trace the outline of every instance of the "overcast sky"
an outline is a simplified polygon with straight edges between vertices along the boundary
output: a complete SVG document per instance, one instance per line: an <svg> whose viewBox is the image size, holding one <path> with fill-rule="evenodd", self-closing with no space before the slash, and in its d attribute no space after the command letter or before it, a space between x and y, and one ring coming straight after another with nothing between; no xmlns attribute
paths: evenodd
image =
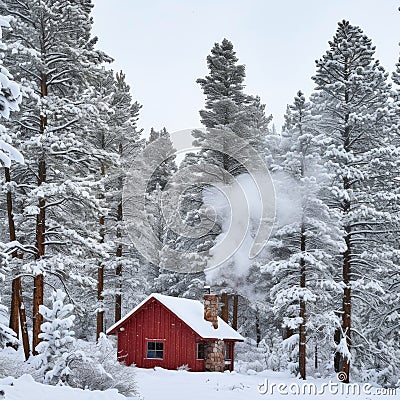
<svg viewBox="0 0 400 400"><path fill-rule="evenodd" d="M399 55L400 27L400 13L397 9L400 4L398 0L184 0L94 0L94 34L99 37L98 47L116 59L112 68L125 71L134 98L142 104L139 126L147 131L152 127L159 129L165 126L170 132L200 126L198 110L204 106L204 97L196 79L207 75L206 58L215 42L219 42L225 37L232 41L240 62L246 65L246 93L258 94L267 106L267 112L273 114L276 125L281 126L285 109L300 88L309 96L313 88L311 77L315 71L315 59L320 58L328 48L328 42L334 34L338 20L347 19L353 24L360 26L377 47L376 56L388 71L392 71Z"/></svg>

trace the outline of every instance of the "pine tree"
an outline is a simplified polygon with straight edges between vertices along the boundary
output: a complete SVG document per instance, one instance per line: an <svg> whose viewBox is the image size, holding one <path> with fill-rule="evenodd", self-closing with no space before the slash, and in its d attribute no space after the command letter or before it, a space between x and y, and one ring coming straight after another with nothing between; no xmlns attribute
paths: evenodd
<svg viewBox="0 0 400 400"><path fill-rule="evenodd" d="M167 230L165 218L168 210L171 214L172 209L164 207L161 202L166 183L176 170L175 159L175 152L168 132L164 129L160 133L152 130L150 138L131 166L126 179L127 184L124 190L126 202L126 228L134 246L141 255L146 266L146 279L149 283L157 276L160 265L160 253Z"/></svg>
<svg viewBox="0 0 400 400"><path fill-rule="evenodd" d="M75 316L71 315L73 308L73 304L64 304L66 294L58 289L52 293L50 300L52 304L52 309L40 304L40 310L39 310L45 321L41 326L41 332L39 336L42 340L38 345L36 349L38 356L36 357L37 367L44 376L44 383L56 385L61 384L65 382L69 373L69 369L67 365L67 357L75 340L74 337L75 333L70 329L73 327Z"/></svg>
<svg viewBox="0 0 400 400"><path fill-rule="evenodd" d="M131 287L136 287L140 280L136 277L134 261L138 258L135 250L131 243L127 240L127 233L123 225L124 213L122 196L127 170L130 166L133 158L142 146L142 142L139 137L141 131L137 130L137 122L139 113L141 106L138 102L133 102L130 92L130 88L125 79L125 76L122 71L115 74L115 92L112 105L115 112L111 122L115 133L120 163L113 176L113 180L115 188L112 195L113 199L118 199L112 208L115 210L112 214L115 219L114 234L116 238L115 267L116 282L115 287L115 304L114 321L121 319L122 311L122 296L123 282ZM132 278L128 278L129 272Z"/></svg>
<svg viewBox="0 0 400 400"><path fill-rule="evenodd" d="M9 255L15 256L16 254L13 248L16 242L12 200L12 191L10 179L10 167L12 162L24 163L24 159L20 152L13 146L11 137L4 126L0 123L0 166L4 166L5 176L5 180L0 183L6 193L7 212L8 218L9 244L2 243L0 238L0 280L5 281L5 273L10 274L9 270L6 271L4 268L9 260ZM9 72L2 64L2 56L0 59L0 113L3 119L9 119L11 111L18 111L21 100L21 94L18 84L12 80L13 78ZM0 347L4 347L7 344L15 344L18 333L17 326L12 326L8 328L6 318L7 312L7 308L1 304L0 298ZM5 17L0 17L0 45L2 49L6 49L8 45L2 42L2 27L9 28L9 19Z"/></svg>
<svg viewBox="0 0 400 400"><path fill-rule="evenodd" d="M399 348L400 338L397 327L400 323L398 302L400 291L399 279L400 253L398 249L400 244L398 232L400 228L398 215L400 211L400 189L399 185L400 167L400 136L399 132L400 122L399 116L400 98L400 63L397 63L391 79L395 85L389 110L391 111L391 128L386 131L385 139L386 145L373 153L374 157L370 157L370 161L375 169L375 173L373 185L376 198L376 208L390 214L391 218L385 225L385 229L380 225L381 232L377 241L380 245L379 254L370 255L369 260L370 264L385 263L385 269L380 272L380 280L385 292L382 296L382 301L369 308L367 313L363 315L363 324L368 327L369 339L374 345L374 351L365 354L361 371L366 379L375 380L382 386L392 386L396 382L399 372L397 367L400 356Z"/></svg>
<svg viewBox="0 0 400 400"><path fill-rule="evenodd" d="M387 82L387 75L384 70L374 58L374 48L370 40L359 27L353 26L348 21L341 21L333 39L329 44L329 49L321 59L316 61L317 71L313 79L317 85L315 94L312 99L321 117L317 128L326 136L327 142L323 147L324 155L329 169L334 175L329 206L340 213L346 248L342 255L342 283L343 287L342 308L342 326L337 339L338 347L335 359L335 369L344 371L349 381L350 367L350 351L355 349L360 354L371 352L378 357L378 353L369 338L371 330L361 318L365 310L370 310L371 304L378 304L382 301L383 285L376 277L385 272L393 251L377 238L389 234L388 223L394 218L386 211L379 208L380 198L388 197L385 188L377 184L380 180L381 174L387 172L387 160L382 155L388 152L387 132L390 125L388 97L390 93L390 86ZM379 253L381 257L375 257Z"/></svg>
<svg viewBox="0 0 400 400"><path fill-rule="evenodd" d="M2 118L9 119L10 115L10 112L19 110L19 105L21 102L22 97L17 83L12 80L12 76L6 68L0 63L0 114ZM23 158L19 151L11 145L11 138L3 125L0 125L0 163L6 168L10 167L12 161L23 162ZM0 17L0 35L2 35L1 27L9 27L9 23L4 17ZM3 49L5 45L1 40L0 42Z"/></svg>
<svg viewBox="0 0 400 400"><path fill-rule="evenodd" d="M237 64L238 60L232 44L229 40L224 39L221 44L216 43L211 50L211 54L207 57L207 63L210 73L204 78L199 78L197 81L200 85L206 98L205 109L200 111L201 121L207 129L206 131L195 130L192 135L196 138L195 144L203 149L203 156L207 163L214 164L235 175L245 172L242 164L235 158L235 154L240 159L241 143L236 149L231 143L229 147L234 149L233 154L229 154L225 151L226 145L223 131L232 132L258 150L265 149L265 136L268 132L268 126L273 116L265 117L265 105L261 104L260 98L244 94L245 65ZM216 150L216 143L220 143L220 150Z"/></svg>
<svg viewBox="0 0 400 400"><path fill-rule="evenodd" d="M197 226L203 230L196 238L187 237L181 241L199 253L194 262L200 265L200 260L208 267L213 267L221 252L216 244L223 242L230 216L226 206L216 217L213 224L208 223L213 214L214 200L220 203L214 190L208 191L213 185L221 185L222 190L237 195L233 188L236 184L235 179L240 178L242 183L249 181L242 175L248 173L254 177L269 153L268 146L269 125L273 117L265 115L265 107L258 96L247 95L244 91L245 67L239 63L231 41L224 39L221 44L216 43L207 59L209 74L204 78L197 80L201 87L206 98L205 109L200 111L201 120L206 129L205 131L197 130L193 132L195 146L201 147L195 178L199 183L196 188L184 192L188 201L187 208L191 210L187 215L189 226ZM243 249L230 254L230 258L217 269L210 271L207 279L213 284L214 290L231 293L235 290L240 290L243 296L252 298L251 303L242 298L241 304L252 304L254 309L245 311L254 317L248 325L255 325L263 318L255 296L251 296L256 290L255 286L257 280L249 275L257 269L255 260L247 260L248 256ZM250 225L244 234L246 245L255 237L257 230L251 220ZM242 231L247 228L237 226L233 228ZM254 156L255 151L257 155L257 163ZM202 232L209 227L208 232ZM203 179L198 179L199 174ZM244 272L248 265L248 271Z"/></svg>
<svg viewBox="0 0 400 400"><path fill-rule="evenodd" d="M234 50L231 42L224 38L221 44L216 43L211 51L211 55L207 56L207 64L211 74L196 81L201 85L206 98L206 110L200 110L201 122L208 128L213 128L219 126L226 126L233 125L238 119L238 114L240 105L247 100L243 92L244 86L245 70L245 66L237 64L238 59Z"/></svg>
<svg viewBox="0 0 400 400"><path fill-rule="evenodd" d="M324 202L324 197L330 177L325 169L318 150L323 143L323 136L315 133L315 120L311 114L311 104L307 103L302 92L298 92L285 117L285 125L283 129L280 153L276 157L274 179L277 192L277 202L278 214L276 230L267 245L273 259L262 269L272 274L274 284L270 291L271 299L274 299L274 312L283 322L282 326L288 330L291 344L295 338L298 344L298 365L296 369L302 379L306 379L307 342L317 345L320 340L319 333L332 335L335 327L335 316L331 308L332 299L339 290L335 282L335 254L341 250L341 232L337 227L338 222ZM329 355L331 349L329 345L325 354Z"/></svg>
<svg viewBox="0 0 400 400"><path fill-rule="evenodd" d="M212 213L210 209L206 207L203 201L204 189L214 184L232 185L234 177L246 172L251 162L247 150L252 149L256 150L262 159L266 153L266 137L269 132L268 127L272 117L265 116L265 105L261 104L260 98L244 94L245 66L239 64L232 43L225 38L221 44L216 43L207 59L209 74L205 77L197 80L204 92L206 99L205 109L200 111L201 120L207 129L203 131L197 130L193 132L195 146L201 146L200 157L197 161L194 177L198 183L196 188L187 191L190 207L194 207L188 215L191 226L202 223L208 226L205 222ZM207 252L215 243L216 238L221 232L220 221L215 221L209 232L200 234L189 247L203 251L204 263L209 259ZM188 245L190 238L183 240Z"/></svg>
<svg viewBox="0 0 400 400"><path fill-rule="evenodd" d="M96 263L94 259L106 256L91 223L101 211L95 192L98 184L93 167L96 151L86 141L86 122L93 116L94 108L90 101L92 92L87 80L88 71L99 63L110 60L103 53L94 49L95 41L90 38L91 21L90 14L92 6L90 1L77 2L73 1L61 2L44 1L40 2L23 2L12 0L1 1L1 10L14 16L8 36L14 43L7 65L17 79L23 82L24 91L29 95L10 129L14 130L25 156L26 166L17 168L12 172L17 178L16 195L23 206L17 228L24 255L22 264L25 271L34 275L33 316L33 349L38 344L41 321L39 306L43 303L44 274L64 280L71 277L80 286L84 283L93 283L86 277Z"/></svg>
<svg viewBox="0 0 400 400"><path fill-rule="evenodd" d="M92 89L93 94L89 100L94 110L93 115L87 122L86 128L87 134L87 140L93 151L93 159L90 167L96 176L99 187L97 191L98 200L102 210L102 214L93 228L99 232L99 241L106 249L109 256L98 260L97 271L96 337L99 338L101 332L114 321L121 318L122 308L122 284L134 286L134 275L137 268L137 256L127 236L123 221L123 206L122 195L126 175L136 154L141 148L142 142L139 138L140 133L136 125L139 111L141 107L137 102L133 102L129 87L122 72L116 74L112 71L106 71L103 66L92 69L88 75L88 82ZM81 316L90 321L89 315L95 310L86 307ZM87 334L87 329L82 329L81 334ZM123 268L125 272L125 279L122 280Z"/></svg>
<svg viewBox="0 0 400 400"><path fill-rule="evenodd" d="M160 272L155 282L155 290L164 294L201 299L205 280L204 271L207 258L206 253L211 243L209 234L204 235L196 230L201 221L203 210L199 206L202 202L202 189L190 178L191 174L202 173L198 169L201 156L194 153L187 153L180 165L178 171L172 178L171 186L166 188L165 208L171 210L178 210L173 213L165 214L167 230L165 234L160 254ZM175 207L178 199L178 208ZM180 221L178 227L176 221Z"/></svg>
<svg viewBox="0 0 400 400"><path fill-rule="evenodd" d="M152 175L147 187L149 193L150 193L158 188L163 191L166 185L173 175L176 172L177 168L175 160L175 154L160 164L156 169ZM158 132L152 128L150 134L149 139L147 142L147 146L153 143L157 140L161 139L160 143L165 147L170 147L167 151L173 154L175 150L174 150L172 142L169 134L165 128Z"/></svg>

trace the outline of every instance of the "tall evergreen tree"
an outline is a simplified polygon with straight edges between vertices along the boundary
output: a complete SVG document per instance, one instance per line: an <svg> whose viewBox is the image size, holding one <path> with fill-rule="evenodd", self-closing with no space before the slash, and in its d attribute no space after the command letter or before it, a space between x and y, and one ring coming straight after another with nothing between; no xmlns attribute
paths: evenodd
<svg viewBox="0 0 400 400"><path fill-rule="evenodd" d="M211 50L211 54L207 58L209 73L205 78L199 78L197 81L200 85L206 98L205 109L200 111L201 121L207 129L206 131L195 130L193 134L196 139L195 144L203 148L203 156L207 161L220 167L232 174L237 175L244 172L243 167L234 156L225 152L224 138L216 138L215 134L221 136L221 131L227 130L245 140L257 150L265 149L265 136L268 131L268 125L272 118L265 115L265 105L261 104L259 97L250 96L244 93L245 65L238 64L238 60L232 44L228 39L223 39L222 44L216 43ZM240 158L241 145L233 152ZM215 141L220 142L221 150L215 150ZM216 128L220 130L215 132L211 129Z"/></svg>
<svg viewBox="0 0 400 400"><path fill-rule="evenodd" d="M143 144L139 136L141 132L137 129L137 124L139 113L141 106L137 101L133 101L129 86L126 81L125 76L122 71L115 74L115 92L112 104L115 113L112 119L112 126L115 133L115 144L118 148L119 163L119 167L114 175L114 180L115 189L113 192L112 198L117 200L113 207L112 215L115 220L114 235L116 239L115 266L115 275L116 279L115 290L115 304L114 321L121 319L123 306L122 298L123 284L125 281L126 286L137 287L139 280L136 276L137 264L137 256L136 251L132 245L127 239L127 233L123 223L124 219L124 214L122 194L125 182L127 171L131 164L134 157Z"/></svg>
<svg viewBox="0 0 400 400"><path fill-rule="evenodd" d="M199 78L197 81L201 86L206 97L206 101L205 110L200 110L201 122L208 128L212 128L220 126L231 126L239 120L239 112L241 105L248 99L244 93L243 94L245 73L245 66L237 64L238 60L232 44L229 40L223 39L222 44L216 43L211 50L211 54L207 58L207 64L210 71L208 76L204 78Z"/></svg>
<svg viewBox="0 0 400 400"><path fill-rule="evenodd" d="M94 108L90 103L91 91L86 80L88 69L110 58L94 48L96 40L90 38L92 21L90 15L92 6L90 1L74 1L60 2L46 1L36 2L5 0L0 3L0 10L14 16L8 36L14 45L7 64L17 79L24 82L24 91L30 95L18 115L16 132L19 141L26 156L26 166L18 168L15 173L18 178L18 194L24 207L24 217L19 220L18 232L24 247L23 268L34 275L33 316L33 352L37 346L42 318L38 307L43 303L44 273L63 280L67 277L75 279L75 283L82 284L82 278L95 264L94 259L106 256L90 221L94 221L100 207L94 189L97 184L92 165L96 151L87 144L85 125Z"/></svg>
<svg viewBox="0 0 400 400"><path fill-rule="evenodd" d="M273 259L262 269L272 274L274 283L269 294L274 301L274 312L282 321L282 326L296 336L287 339L293 342L296 338L298 347L298 364L295 370L299 372L301 378L306 379L307 343L317 345L323 335L332 341L336 318L331 308L332 300L341 288L335 283L335 255L342 249L341 232L337 225L337 220L324 202L324 197L330 177L324 169L319 150L324 140L323 135L318 135L315 131L315 121L311 114L311 104L307 103L302 92L298 92L285 117L285 125L283 129L280 153L276 155L276 161L274 179L277 190L277 206L278 210L277 227L267 246ZM319 350L328 357L333 347L328 344L326 349Z"/></svg>
<svg viewBox="0 0 400 400"><path fill-rule="evenodd" d="M379 239L382 235L388 234L387 225L393 217L379 206L380 198L387 195L385 188L377 185L383 170L388 173L386 159L381 157L387 150L387 130L389 118L388 112L390 88L385 71L374 58L375 49L370 40L359 27L353 26L347 21L343 21L338 24L338 28L328 50L322 58L316 61L317 71L313 79L317 86L312 100L321 116L318 127L328 140L324 148L324 155L329 169L334 175L329 206L340 213L346 248L342 255L341 282L343 286L342 307L342 324L335 361L335 368L346 373L348 383L350 372L350 354L351 348L359 354L372 352L379 357L368 337L372 331L361 318L365 310L382 301L383 284L377 277L386 270L393 250L382 244ZM382 254L377 261L374 253Z"/></svg>
<svg viewBox="0 0 400 400"><path fill-rule="evenodd" d="M202 200L202 188L188 177L197 173L201 174L199 162L201 155L190 152L186 154L179 167L178 171L173 175L170 184L165 188L167 194L175 193L170 198L166 197L165 207L177 212L165 214L167 230L163 242L163 246L160 252L160 273L155 282L155 289L160 292L171 295L200 299L205 281L203 269L207 266L205 253L211 245L210 235L197 232L196 227L200 226L203 211L200 207ZM176 220L181 221L182 225L176 227Z"/></svg>
<svg viewBox="0 0 400 400"><path fill-rule="evenodd" d="M10 178L10 170L11 162L18 162L23 163L23 158L21 154L12 144L11 138L4 126L0 123L0 166L4 168L4 175L5 179L0 181L0 185L6 194L9 240L9 244L2 242L2 235L0 235L0 281L5 281L5 273L11 273L4 269L7 263L10 253L15 257L16 253L13 248L16 241L12 199L12 190ZM2 64L0 56L0 113L3 118L8 119L11 111L18 111L21 100L21 94L17 83L13 81L10 73ZM7 312L7 308L1 304L1 297L0 300L0 347L4 347L8 343L15 344L15 336L19 333L16 326L12 326L8 329L6 318ZM9 20L5 17L0 17L0 45L2 49L7 48L7 44L3 43L2 38L2 27L9 27Z"/></svg>
<svg viewBox="0 0 400 400"><path fill-rule="evenodd" d="M167 189L167 185L177 170L175 158L176 151L171 140L170 135L164 127L161 131L157 131L152 128L150 134L147 145L153 155L160 160L159 165L155 166L147 183L146 188L145 201L146 217L151 227L154 237L154 243L150 244L152 246L153 258L149 263L147 272L149 281L155 282L149 286L151 291L157 290L155 280L159 277L162 266L162 251L164 247L174 233L168 225L167 217L168 213L165 207L168 206L163 200L163 195Z"/></svg>

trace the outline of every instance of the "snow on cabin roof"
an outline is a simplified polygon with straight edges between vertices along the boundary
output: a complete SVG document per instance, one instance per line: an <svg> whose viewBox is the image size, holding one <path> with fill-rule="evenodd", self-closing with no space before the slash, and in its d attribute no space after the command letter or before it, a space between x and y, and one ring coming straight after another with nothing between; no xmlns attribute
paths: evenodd
<svg viewBox="0 0 400 400"><path fill-rule="evenodd" d="M200 301L163 295L157 293L153 293L144 300L120 320L109 328L106 333L109 334L128 319L148 301L152 298L156 299L183 321L200 336L204 339L223 339L243 341L244 339L241 335L220 318L218 316L218 327L216 330L213 326L212 323L204 319L204 310L203 305Z"/></svg>

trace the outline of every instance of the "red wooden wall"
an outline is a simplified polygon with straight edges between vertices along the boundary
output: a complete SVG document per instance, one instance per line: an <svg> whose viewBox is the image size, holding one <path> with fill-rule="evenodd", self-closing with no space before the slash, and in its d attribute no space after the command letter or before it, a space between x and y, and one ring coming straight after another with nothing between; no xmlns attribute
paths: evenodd
<svg viewBox="0 0 400 400"><path fill-rule="evenodd" d="M156 299L151 298L133 315L128 320L123 323L122 327L123 331L118 328L118 356L120 360L124 360L127 365L134 363L141 368L151 368L158 366L168 369L175 369L180 366L187 364L191 371L204 371L204 360L196 360L196 342L203 340L195 332ZM157 338L164 343L164 359L147 359L147 340L153 341Z"/></svg>

